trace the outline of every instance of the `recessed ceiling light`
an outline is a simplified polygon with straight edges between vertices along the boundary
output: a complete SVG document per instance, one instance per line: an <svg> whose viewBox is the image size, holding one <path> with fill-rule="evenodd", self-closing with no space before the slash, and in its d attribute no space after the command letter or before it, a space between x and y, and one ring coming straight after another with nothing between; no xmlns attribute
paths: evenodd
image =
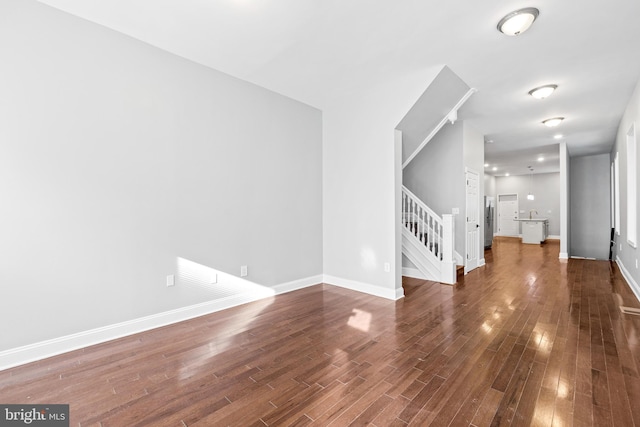
<svg viewBox="0 0 640 427"><path fill-rule="evenodd" d="M537 160L538 162L542 162L544 161L544 157L540 156L540 158L539 156Z"/></svg>
<svg viewBox="0 0 640 427"><path fill-rule="evenodd" d="M510 36L516 36L526 31L533 23L539 15L539 10L535 8L530 7L517 10L506 15L500 20L497 26L498 30L503 33Z"/></svg>
<svg viewBox="0 0 640 427"><path fill-rule="evenodd" d="M557 140L562 139L563 137L563 135L561 134L555 134L553 138Z"/></svg>
<svg viewBox="0 0 640 427"><path fill-rule="evenodd" d="M497 171L497 167L494 166L492 169L493 171Z"/></svg>
<svg viewBox="0 0 640 427"><path fill-rule="evenodd" d="M484 166L485 167L489 167L489 163L485 163Z"/></svg>
<svg viewBox="0 0 640 427"><path fill-rule="evenodd" d="M504 175L508 177L509 176L511 175L507 172L507 173Z"/></svg>
<svg viewBox="0 0 640 427"><path fill-rule="evenodd" d="M548 127L554 127L559 125L564 119L564 117L557 117L548 119L542 121L543 124Z"/></svg>
<svg viewBox="0 0 640 427"><path fill-rule="evenodd" d="M485 143L490 144L494 143L495 142L491 139L487 139L486 141L485 139Z"/></svg>
<svg viewBox="0 0 640 427"><path fill-rule="evenodd" d="M537 99L543 99L547 97L553 93L557 88L558 86L554 84L549 85L541 86L540 86L529 91L528 94Z"/></svg>

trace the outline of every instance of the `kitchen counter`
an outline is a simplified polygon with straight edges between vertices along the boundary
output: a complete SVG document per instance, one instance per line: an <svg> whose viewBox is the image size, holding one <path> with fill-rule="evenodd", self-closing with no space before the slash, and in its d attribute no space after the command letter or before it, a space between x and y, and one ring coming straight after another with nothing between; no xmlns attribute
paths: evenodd
<svg viewBox="0 0 640 427"><path fill-rule="evenodd" d="M548 236L548 218L533 218L529 219L526 218L522 219L514 219L522 223L522 243L527 244L540 244L544 242Z"/></svg>

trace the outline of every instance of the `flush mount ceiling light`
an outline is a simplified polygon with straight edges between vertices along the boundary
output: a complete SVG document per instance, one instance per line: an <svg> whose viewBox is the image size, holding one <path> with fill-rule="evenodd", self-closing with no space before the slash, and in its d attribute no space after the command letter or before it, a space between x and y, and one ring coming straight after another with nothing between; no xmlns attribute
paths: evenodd
<svg viewBox="0 0 640 427"><path fill-rule="evenodd" d="M549 96L556 90L558 86L554 84L549 85L541 86L540 86L529 91L528 94L537 99L543 99Z"/></svg>
<svg viewBox="0 0 640 427"><path fill-rule="evenodd" d="M503 33L510 36L515 36L520 34L527 30L533 23L539 15L539 10L531 7L517 10L506 15L500 20L497 26L498 30Z"/></svg>
<svg viewBox="0 0 640 427"><path fill-rule="evenodd" d="M557 140L562 139L563 137L563 135L561 134L555 134L553 138Z"/></svg>
<svg viewBox="0 0 640 427"><path fill-rule="evenodd" d="M543 124L548 127L555 127L559 125L564 119L564 117L557 117L548 119L542 121Z"/></svg>

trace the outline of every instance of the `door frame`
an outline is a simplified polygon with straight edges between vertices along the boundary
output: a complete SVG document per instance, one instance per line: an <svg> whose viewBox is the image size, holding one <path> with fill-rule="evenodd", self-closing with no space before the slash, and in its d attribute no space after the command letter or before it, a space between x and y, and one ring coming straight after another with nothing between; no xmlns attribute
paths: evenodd
<svg viewBox="0 0 640 427"><path fill-rule="evenodd" d="M519 224L516 225L516 235L506 235L501 232L497 233L500 229L500 196L515 196L515 200L517 204L516 210L518 219L519 217L519 198L518 193L501 193L496 195L496 205L497 203L496 216L497 216L496 221L497 226L496 235L501 236L507 236L514 237L519 235Z"/></svg>
<svg viewBox="0 0 640 427"><path fill-rule="evenodd" d="M484 246L484 240L480 238L483 233L484 229L480 227L480 221L482 209L480 208L481 204L481 193L485 193L481 190L480 175L476 170L466 167L465 168L465 239L465 255L464 270L465 274L473 270L481 265L480 250L480 242L482 242ZM475 207L476 215L475 227L471 230L468 222L469 205L467 197L468 183L467 177L469 173L476 175L476 194ZM475 248L471 248L469 242L469 231L475 231L476 237L472 245L475 245ZM469 256L471 251L475 252L475 264L469 264Z"/></svg>

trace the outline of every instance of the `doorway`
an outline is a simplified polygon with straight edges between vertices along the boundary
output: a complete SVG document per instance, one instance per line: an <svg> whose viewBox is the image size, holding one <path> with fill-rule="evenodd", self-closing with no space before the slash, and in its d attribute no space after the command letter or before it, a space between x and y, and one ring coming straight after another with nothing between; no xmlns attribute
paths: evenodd
<svg viewBox="0 0 640 427"><path fill-rule="evenodd" d="M518 198L518 194L498 194L498 227L497 234L501 236L518 236L519 234L518 212L519 208Z"/></svg>
<svg viewBox="0 0 640 427"><path fill-rule="evenodd" d="M479 259L480 229L479 222L479 177L478 173L470 169L466 169L466 259L464 268L465 274L470 271L478 267Z"/></svg>

